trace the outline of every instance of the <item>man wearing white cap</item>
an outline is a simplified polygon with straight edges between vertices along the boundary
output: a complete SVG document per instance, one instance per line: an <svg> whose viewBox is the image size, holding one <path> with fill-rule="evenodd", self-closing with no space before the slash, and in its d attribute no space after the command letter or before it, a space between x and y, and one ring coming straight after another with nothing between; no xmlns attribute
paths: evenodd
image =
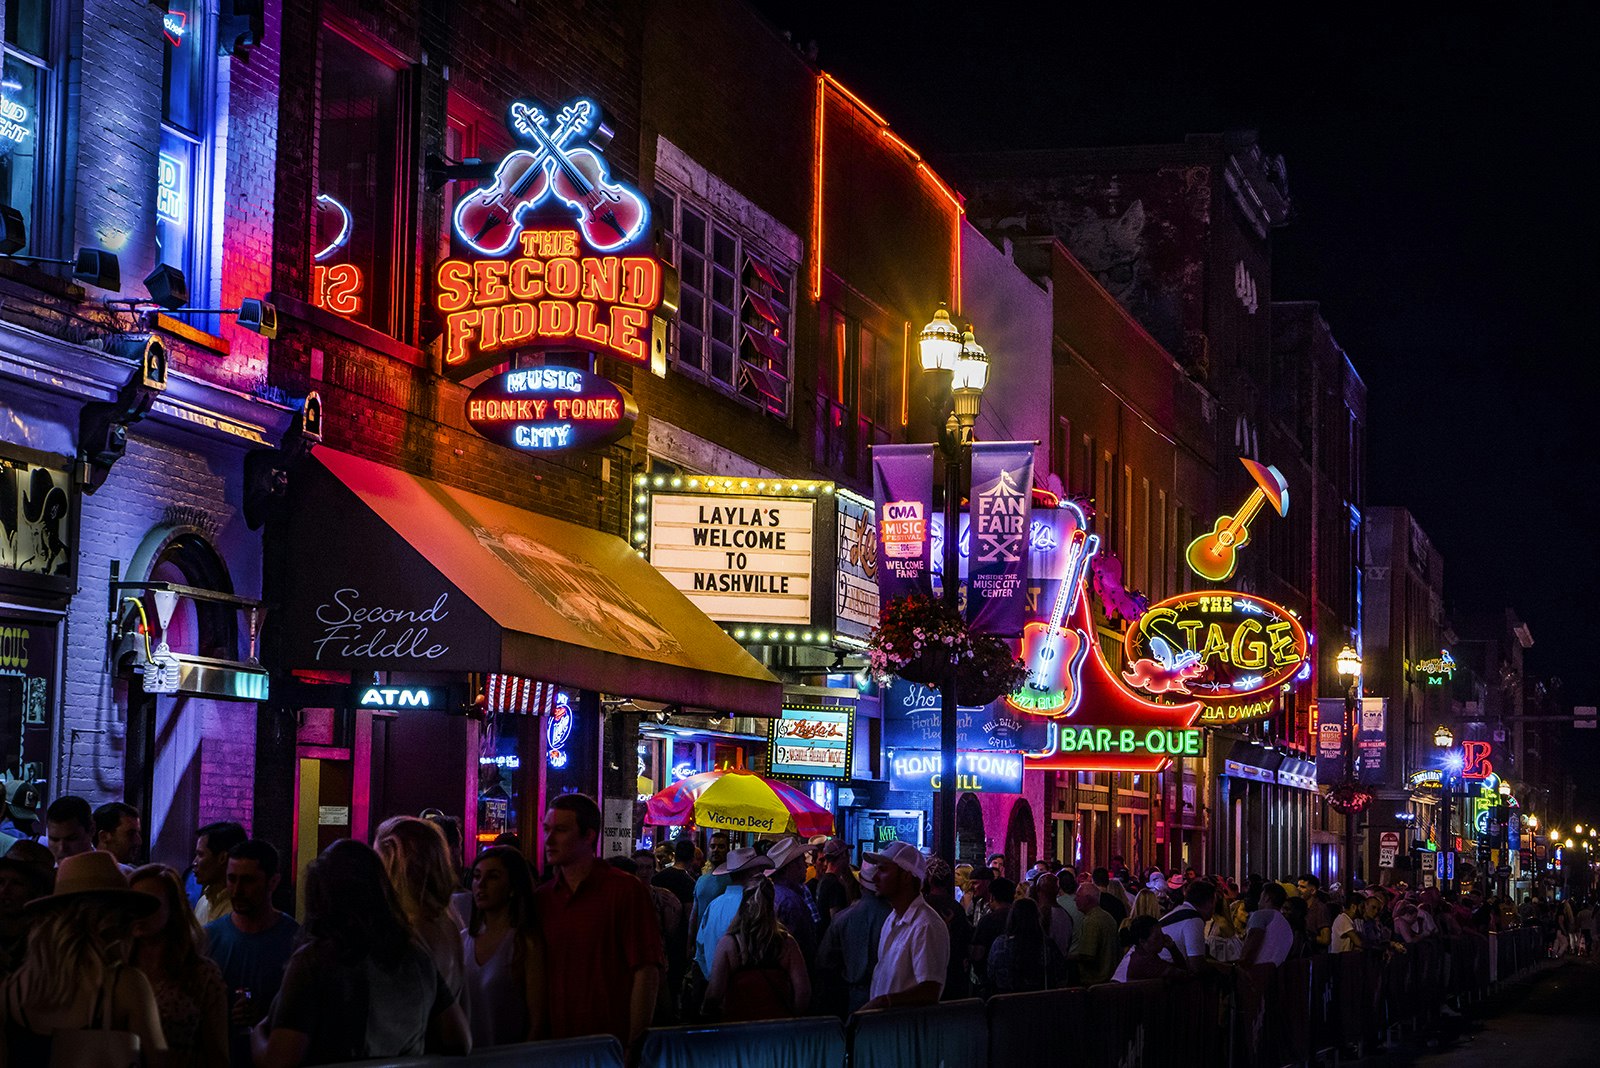
<svg viewBox="0 0 1600 1068"><path fill-rule="evenodd" d="M863 1009L908 1007L937 1003L944 987L950 950L948 930L937 912L922 898L921 889L926 870L926 858L912 845L899 841L890 843L879 853L866 853L863 859L877 866L876 879L879 894L894 910L884 923L879 942L878 961L873 973L870 999Z"/></svg>

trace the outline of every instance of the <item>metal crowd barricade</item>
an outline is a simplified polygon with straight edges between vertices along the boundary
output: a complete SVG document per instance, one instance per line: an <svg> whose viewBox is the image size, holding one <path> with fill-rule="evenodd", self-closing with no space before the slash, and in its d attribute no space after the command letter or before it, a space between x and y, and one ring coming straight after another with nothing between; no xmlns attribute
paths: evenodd
<svg viewBox="0 0 1600 1068"><path fill-rule="evenodd" d="M639 1063L640 1068L843 1068L847 1056L843 1027L838 1019L832 1016L651 1029L646 1034Z"/></svg>
<svg viewBox="0 0 1600 1068"><path fill-rule="evenodd" d="M1101 984L1088 989L1088 1007L1093 1024L1087 1035L1088 1063L1114 1065L1124 1068L1141 1068L1159 1063L1151 1057L1153 1030L1159 1026L1151 1009L1167 988L1159 979L1135 982Z"/></svg>
<svg viewBox="0 0 1600 1068"><path fill-rule="evenodd" d="M1312 958L1302 958L1287 962L1279 968L1276 978L1276 1011L1271 1013L1277 1022L1281 1043L1280 1053L1285 1062L1304 1065L1310 1060L1312 1047L1311 1030L1312 979L1314 962Z"/></svg>
<svg viewBox="0 0 1600 1068"><path fill-rule="evenodd" d="M852 1017L847 1028L851 1068L935 1068L945 1067L982 1068L989 1064L988 1049L989 1037L984 1003L976 998L912 1009L860 1012ZM696 1068L705 1062L696 1059L692 1063ZM753 1063L742 1059L741 1066ZM687 1068L691 1061L681 1062Z"/></svg>
<svg viewBox="0 0 1600 1068"><path fill-rule="evenodd" d="M1083 988L1064 989L1001 995L990 998L986 1005L989 1042L989 1063L997 1068L1029 1063L1038 1058L1042 1027L1047 1027L1049 1033L1074 1036L1089 1034L1092 1030L1088 991Z"/></svg>
<svg viewBox="0 0 1600 1068"><path fill-rule="evenodd" d="M1278 1027L1272 1013L1277 981L1277 965L1259 964L1237 970L1231 1023L1232 1043L1232 1064L1246 1068L1270 1068L1277 1063Z"/></svg>

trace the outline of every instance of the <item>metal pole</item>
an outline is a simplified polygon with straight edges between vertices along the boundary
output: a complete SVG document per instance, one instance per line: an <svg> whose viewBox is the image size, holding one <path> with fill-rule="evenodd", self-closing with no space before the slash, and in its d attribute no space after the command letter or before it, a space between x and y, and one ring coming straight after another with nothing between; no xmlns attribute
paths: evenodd
<svg viewBox="0 0 1600 1068"><path fill-rule="evenodd" d="M1443 825L1439 846L1441 856L1453 851L1452 815L1454 782L1453 777L1446 772L1444 786L1442 821ZM1448 894L1453 892L1452 880L1442 877L1438 880L1441 892ZM1452 871L1448 860L1446 860L1445 872Z"/></svg>
<svg viewBox="0 0 1600 1068"><path fill-rule="evenodd" d="M1352 676L1345 697L1345 753L1346 781L1355 784L1355 712L1357 704L1356 697L1359 676ZM1355 825L1358 813L1353 810L1345 813L1345 853L1346 869L1343 881L1347 894L1356 876L1355 841Z"/></svg>
<svg viewBox="0 0 1600 1068"><path fill-rule="evenodd" d="M936 854L953 865L956 861L956 771L958 756L958 715L954 666L947 668L941 683L941 775L936 818L937 837ZM959 605L959 506L963 451L958 441L947 439L941 448L945 461L943 572L942 598L947 606L954 608Z"/></svg>

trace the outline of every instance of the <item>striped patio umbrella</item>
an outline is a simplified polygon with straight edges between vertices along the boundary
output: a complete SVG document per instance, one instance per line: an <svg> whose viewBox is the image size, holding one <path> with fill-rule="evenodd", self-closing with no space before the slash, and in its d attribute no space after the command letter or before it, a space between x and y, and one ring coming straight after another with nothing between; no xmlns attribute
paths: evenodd
<svg viewBox="0 0 1600 1068"><path fill-rule="evenodd" d="M817 805L808 795L784 783L770 780L743 769L723 769L692 775L655 794L647 802L647 822L658 825L677 826L692 824L705 828L766 834L794 833L803 837L832 833L834 821L831 813Z"/></svg>

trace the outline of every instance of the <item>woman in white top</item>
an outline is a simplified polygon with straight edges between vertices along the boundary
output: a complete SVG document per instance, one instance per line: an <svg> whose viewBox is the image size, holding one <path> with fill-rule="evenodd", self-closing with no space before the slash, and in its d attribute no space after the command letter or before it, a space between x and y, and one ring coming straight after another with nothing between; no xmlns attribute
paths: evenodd
<svg viewBox="0 0 1600 1068"><path fill-rule="evenodd" d="M468 928L459 933L465 968L466 1003L475 1047L527 1042L537 1038L542 1028L545 963L544 945L535 915L533 875L521 854L508 846L496 846L482 852L472 867L472 906Z"/></svg>

